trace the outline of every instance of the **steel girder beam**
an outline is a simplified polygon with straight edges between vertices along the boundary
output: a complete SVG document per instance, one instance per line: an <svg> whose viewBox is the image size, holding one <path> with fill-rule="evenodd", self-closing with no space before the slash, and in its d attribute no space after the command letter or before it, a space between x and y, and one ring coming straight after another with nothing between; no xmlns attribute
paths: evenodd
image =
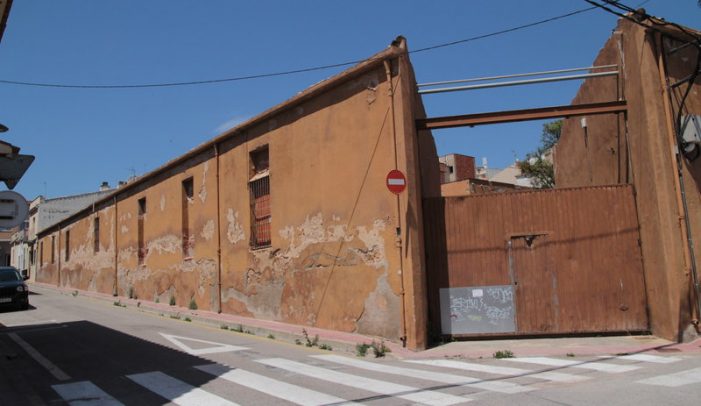
<svg viewBox="0 0 701 406"><path fill-rule="evenodd" d="M559 118L567 118L577 116L587 116L591 115L623 113L627 111L626 101L608 102L546 107L542 108L494 112L452 116L437 117L421 119L416 120L416 124L417 130L427 130L501 123Z"/></svg>

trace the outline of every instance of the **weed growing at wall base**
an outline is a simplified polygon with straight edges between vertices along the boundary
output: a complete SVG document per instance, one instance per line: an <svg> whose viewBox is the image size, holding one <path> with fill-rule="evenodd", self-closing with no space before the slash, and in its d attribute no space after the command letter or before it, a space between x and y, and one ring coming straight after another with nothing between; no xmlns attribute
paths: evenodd
<svg viewBox="0 0 701 406"><path fill-rule="evenodd" d="M496 351L493 355L493 358L499 359L510 358L514 358L514 355L512 351L508 350L498 350L500 351Z"/></svg>
<svg viewBox="0 0 701 406"><path fill-rule="evenodd" d="M305 345L307 347L311 347L318 346L319 336L317 335L319 334L315 335L314 339L310 339L308 333L305 328L304 330L303 328L302 333L306 342Z"/></svg>
<svg viewBox="0 0 701 406"><path fill-rule="evenodd" d="M365 357L367 354L367 352L370 347L370 345L366 343L361 343L363 344L358 343L360 344L356 344L356 356L361 357Z"/></svg>
<svg viewBox="0 0 701 406"><path fill-rule="evenodd" d="M382 340L378 343L373 340L370 345L376 358L384 357L387 353L392 351L384 344L384 340Z"/></svg>

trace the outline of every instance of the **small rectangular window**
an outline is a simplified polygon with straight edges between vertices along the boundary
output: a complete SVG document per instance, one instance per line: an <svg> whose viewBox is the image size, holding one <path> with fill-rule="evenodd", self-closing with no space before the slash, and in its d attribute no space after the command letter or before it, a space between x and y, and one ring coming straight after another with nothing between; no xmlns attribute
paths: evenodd
<svg viewBox="0 0 701 406"><path fill-rule="evenodd" d="M269 149L266 147L251 153L251 162L252 176L249 181L249 186L251 206L251 247L255 249L267 247L271 245L271 201L269 167Z"/></svg>
<svg viewBox="0 0 701 406"><path fill-rule="evenodd" d="M65 233L65 260L67 263L70 259L70 232L68 229Z"/></svg>
<svg viewBox="0 0 701 406"><path fill-rule="evenodd" d="M138 201L138 215L141 216L145 215L146 213L146 198L144 197L145 198L140 198Z"/></svg>
<svg viewBox="0 0 701 406"><path fill-rule="evenodd" d="M188 199L192 199L194 195L194 187L193 178L188 178L182 182L184 196Z"/></svg>
<svg viewBox="0 0 701 406"><path fill-rule="evenodd" d="M95 217L93 223L94 246L94 253L95 253L99 252L100 248L100 224L99 217Z"/></svg>
<svg viewBox="0 0 701 406"><path fill-rule="evenodd" d="M138 200L138 207L137 230L137 254L138 264L141 265L143 264L146 256L146 250L144 240L144 219L146 212L146 199L145 197Z"/></svg>
<svg viewBox="0 0 701 406"><path fill-rule="evenodd" d="M51 264L54 264L55 262L55 236L52 235L51 240Z"/></svg>
<svg viewBox="0 0 701 406"><path fill-rule="evenodd" d="M182 232L182 251L185 258L191 258L194 244L194 235L190 234L189 216L190 206L193 202L194 190L193 178L188 178L182 182L182 222L181 226Z"/></svg>
<svg viewBox="0 0 701 406"><path fill-rule="evenodd" d="M39 266L42 267L43 265L44 244L42 240L40 243L39 250Z"/></svg>

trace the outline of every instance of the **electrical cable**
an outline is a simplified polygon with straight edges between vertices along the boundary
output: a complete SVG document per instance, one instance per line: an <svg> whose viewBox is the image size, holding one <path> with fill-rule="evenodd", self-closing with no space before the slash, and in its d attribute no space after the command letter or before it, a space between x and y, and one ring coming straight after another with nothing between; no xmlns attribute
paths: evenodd
<svg viewBox="0 0 701 406"><path fill-rule="evenodd" d="M652 18L649 14L636 10L617 1L613 0L602 0L605 4L613 6L621 10L637 15L641 16L643 21L649 21L654 25L660 25L664 26L668 25L673 26L692 38L694 38L694 41L679 40L686 43L694 44L698 47L701 43L701 36L691 32L682 26L678 24ZM604 5L591 0L585 0L583 1L617 16L623 18L648 29L664 34L666 33L650 25L645 24L629 15L616 11Z"/></svg>
<svg viewBox="0 0 701 406"><path fill-rule="evenodd" d="M602 0L602 1L619 9L630 13L642 15L646 21L647 20L656 25L668 26L673 26L686 34L692 37L696 37L698 39L697 35L689 31L684 27L676 23L672 22L668 22L661 19L656 19L652 18L649 14L641 12L643 10L637 10L631 7L626 5L618 0ZM644 2L637 6L639 7L647 2Z"/></svg>
<svg viewBox="0 0 701 406"><path fill-rule="evenodd" d="M495 32L465 39L418 49L412 51L409 53L417 53L441 48L478 40L511 32L543 24L572 16L595 9L597 7L590 7L565 14L532 23L526 24Z"/></svg>
<svg viewBox="0 0 701 406"><path fill-rule="evenodd" d="M243 76L228 78L191 81L135 84L129 85L122 84L106 85L86 85L7 80L0 79L0 84L50 88L83 89L129 89L156 88L213 84L283 76L335 68L358 64L367 60L355 60L346 62L279 72L266 73ZM590 7L582 9L530 23L468 38L421 48L408 52L414 54L471 42L517 31L566 18L595 9L597 7Z"/></svg>

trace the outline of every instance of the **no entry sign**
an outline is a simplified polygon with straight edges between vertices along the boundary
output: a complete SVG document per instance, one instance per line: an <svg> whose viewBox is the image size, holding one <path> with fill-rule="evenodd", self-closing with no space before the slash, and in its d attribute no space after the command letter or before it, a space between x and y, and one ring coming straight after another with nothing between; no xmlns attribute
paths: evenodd
<svg viewBox="0 0 701 406"><path fill-rule="evenodd" d="M394 169L389 172L386 179L386 184L389 191L395 194L399 194L405 190L406 186L406 177L401 171Z"/></svg>

